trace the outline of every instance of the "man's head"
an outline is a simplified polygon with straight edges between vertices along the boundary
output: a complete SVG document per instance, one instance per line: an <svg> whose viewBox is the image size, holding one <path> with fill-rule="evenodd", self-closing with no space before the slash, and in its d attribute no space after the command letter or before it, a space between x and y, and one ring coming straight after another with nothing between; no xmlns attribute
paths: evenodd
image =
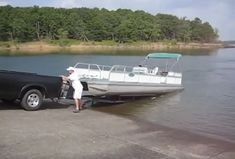
<svg viewBox="0 0 235 159"><path fill-rule="evenodd" d="M76 70L75 69L74 67L68 67L66 70L71 74L72 73Z"/></svg>

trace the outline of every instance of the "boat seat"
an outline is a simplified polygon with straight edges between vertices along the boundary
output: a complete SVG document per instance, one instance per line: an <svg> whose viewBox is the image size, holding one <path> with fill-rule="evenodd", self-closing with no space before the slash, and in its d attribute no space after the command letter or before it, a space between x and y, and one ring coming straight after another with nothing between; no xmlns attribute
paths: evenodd
<svg viewBox="0 0 235 159"><path fill-rule="evenodd" d="M152 70L151 74L154 75L156 75L158 73L158 69L160 68L156 67Z"/></svg>

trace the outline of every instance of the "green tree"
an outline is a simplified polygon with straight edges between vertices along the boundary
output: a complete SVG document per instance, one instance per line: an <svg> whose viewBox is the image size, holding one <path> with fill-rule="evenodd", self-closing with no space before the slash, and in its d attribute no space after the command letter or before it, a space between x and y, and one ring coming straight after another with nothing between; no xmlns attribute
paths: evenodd
<svg viewBox="0 0 235 159"><path fill-rule="evenodd" d="M178 26L176 35L176 39L179 41L185 42L189 42L191 39L191 34L192 34L190 26L190 22L188 19L187 21L185 17L180 20L180 24Z"/></svg>
<svg viewBox="0 0 235 159"><path fill-rule="evenodd" d="M193 41L198 42L212 42L217 40L218 36L218 30L214 29L208 22L203 22L198 17L191 21L184 18L179 19L179 18L173 15L165 14L157 14L155 16L140 10L134 11L127 9L119 9L115 11L110 11L106 9L101 9L95 8L91 9L87 8L74 8L70 9L46 7L41 8L37 6L29 7L22 7L0 6L0 40L3 41L13 40L22 41L27 41L49 39L48 40L69 38L70 39L80 39L85 41L92 40L100 41L103 40L113 40L121 43L135 41L154 41L165 40L165 39L185 42L189 42Z"/></svg>
<svg viewBox="0 0 235 159"><path fill-rule="evenodd" d="M178 30L179 20L176 16L165 14L157 14L156 17L158 22L160 26L161 31L162 39L175 39L176 37L176 35Z"/></svg>

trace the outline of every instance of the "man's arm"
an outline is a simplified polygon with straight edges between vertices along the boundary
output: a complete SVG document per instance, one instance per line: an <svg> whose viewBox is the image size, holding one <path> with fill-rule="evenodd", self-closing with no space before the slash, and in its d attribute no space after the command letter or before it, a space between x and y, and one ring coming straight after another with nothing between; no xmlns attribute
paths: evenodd
<svg viewBox="0 0 235 159"><path fill-rule="evenodd" d="M61 76L64 81L68 81L70 79L66 76L63 75Z"/></svg>

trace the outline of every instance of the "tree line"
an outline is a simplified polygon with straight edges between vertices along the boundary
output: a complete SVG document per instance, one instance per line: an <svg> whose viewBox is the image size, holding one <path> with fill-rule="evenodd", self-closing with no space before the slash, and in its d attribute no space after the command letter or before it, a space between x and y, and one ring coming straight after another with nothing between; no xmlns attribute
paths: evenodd
<svg viewBox="0 0 235 159"><path fill-rule="evenodd" d="M106 9L101 9L95 8L91 9L87 8L77 8L67 9L63 8L41 7L36 6L32 7L13 7L8 5L8 6L0 6L0 41L21 41L19 42L42 40L46 39L50 40L63 39L76 39L86 41L93 41L112 40L120 43L124 43L130 41L151 41L153 42L165 40L175 40L181 42L213 42L217 40L218 36L217 30L212 27L208 22L203 22L198 17L193 20L189 20L184 17L179 19L177 16L166 14L162 14L152 15L143 11L134 11L127 9L119 9L114 11L110 11Z"/></svg>

